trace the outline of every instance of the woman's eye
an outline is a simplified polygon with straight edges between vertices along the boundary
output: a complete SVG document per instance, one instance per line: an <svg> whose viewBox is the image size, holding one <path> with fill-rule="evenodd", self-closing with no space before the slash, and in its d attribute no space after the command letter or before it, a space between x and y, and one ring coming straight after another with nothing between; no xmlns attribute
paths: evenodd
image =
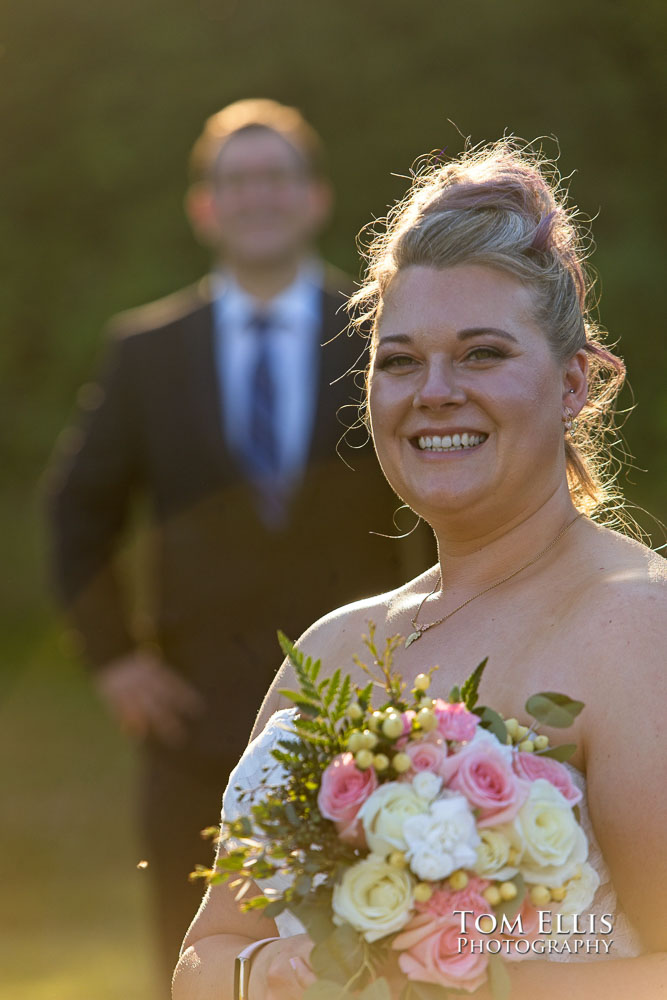
<svg viewBox="0 0 667 1000"><path fill-rule="evenodd" d="M466 354L466 360L480 361L493 360L501 358L505 356L499 349L487 346L474 348Z"/></svg>
<svg viewBox="0 0 667 1000"><path fill-rule="evenodd" d="M414 358L408 355L400 354L396 354L394 355L389 355L377 361L377 367L381 370L398 369L407 367L416 363Z"/></svg>

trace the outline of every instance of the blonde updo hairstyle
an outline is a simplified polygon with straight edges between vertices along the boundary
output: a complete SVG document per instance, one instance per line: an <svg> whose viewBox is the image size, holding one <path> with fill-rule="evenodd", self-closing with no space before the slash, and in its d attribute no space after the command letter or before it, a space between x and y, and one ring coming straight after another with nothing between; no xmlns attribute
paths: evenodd
<svg viewBox="0 0 667 1000"><path fill-rule="evenodd" d="M618 522L619 496L614 484L619 463L611 458L609 435L614 435L614 403L626 376L624 362L605 346L602 333L591 315L592 281L585 268L587 234L575 222L577 210L569 207L554 164L515 139L504 139L492 145L467 150L459 158L445 162L431 155L418 161L408 193L385 217L361 232L360 246L367 265L362 286L349 302L353 326L371 335L371 355L375 348L379 309L392 278L401 270L413 266L445 268L464 263L492 266L516 276L534 292L535 317L544 331L556 360L566 362L583 347L589 358L589 393L574 434L566 434L565 447L568 484L575 507L588 515L614 512L605 520Z"/></svg>

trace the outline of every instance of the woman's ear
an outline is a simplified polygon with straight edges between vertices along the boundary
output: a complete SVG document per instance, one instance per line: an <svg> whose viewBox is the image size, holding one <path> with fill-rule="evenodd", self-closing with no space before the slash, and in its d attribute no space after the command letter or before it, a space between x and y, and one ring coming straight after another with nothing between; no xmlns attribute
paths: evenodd
<svg viewBox="0 0 667 1000"><path fill-rule="evenodd" d="M576 417L586 403L588 394L588 371L589 365L587 353L584 349L580 349L572 356L566 364L563 377L563 406L572 411L572 415Z"/></svg>

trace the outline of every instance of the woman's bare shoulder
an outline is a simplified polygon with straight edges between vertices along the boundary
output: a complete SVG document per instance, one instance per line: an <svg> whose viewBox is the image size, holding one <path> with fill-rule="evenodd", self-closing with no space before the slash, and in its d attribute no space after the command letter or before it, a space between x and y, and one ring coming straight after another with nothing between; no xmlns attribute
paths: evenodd
<svg viewBox="0 0 667 1000"><path fill-rule="evenodd" d="M358 654L363 646L363 635L368 633L369 623L374 623L381 632L391 627L394 620L414 598L416 594L422 596L430 591L437 571L433 567L400 587L384 593L343 606L326 615L307 630L298 642L298 647L308 655L323 658L331 653L339 660Z"/></svg>
<svg viewBox="0 0 667 1000"><path fill-rule="evenodd" d="M342 606L319 619L296 642L296 648L310 658L322 660L322 677L339 668L345 673L350 673L354 681L361 683L364 676L355 663L355 655L364 659L365 648L363 637L368 634L370 623L376 626L380 635L391 635L393 620L414 597L430 590L437 570L431 569L396 589ZM253 731L254 735L263 727L274 712L292 704L289 700L280 694L281 689L294 689L297 681L291 666L286 659L276 675L262 707Z"/></svg>
<svg viewBox="0 0 667 1000"><path fill-rule="evenodd" d="M644 656L651 660L664 657L664 650L667 639L667 560L641 543L606 529L599 529L597 541L584 556L586 563L573 590L574 596L570 622L579 629L583 628L602 654L614 661L625 656Z"/></svg>

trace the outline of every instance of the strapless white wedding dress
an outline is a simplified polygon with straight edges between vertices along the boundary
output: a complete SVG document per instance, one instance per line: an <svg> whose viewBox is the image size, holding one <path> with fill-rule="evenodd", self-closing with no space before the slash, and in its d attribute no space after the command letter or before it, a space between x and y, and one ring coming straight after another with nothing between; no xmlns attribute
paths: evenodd
<svg viewBox="0 0 667 1000"><path fill-rule="evenodd" d="M638 935L618 905L617 897L609 872L594 834L587 807L585 776L572 766L567 765L574 781L585 795L580 803L580 821L588 839L589 847L588 861L598 874L600 883L590 908L581 918L581 927L588 927L588 914L596 914L598 923L601 914L613 914L613 933L605 936L613 942L607 954L602 948L599 952L557 953L553 951L546 955L535 955L534 958L547 958L553 961L586 961L635 957L642 953ZM295 710L290 708L278 711L269 720L263 731L249 744L231 775L223 799L222 819L229 821L248 813L248 798L239 802L239 794L259 788L262 779L267 778L267 785L279 785L284 775L282 766L272 758L271 751L289 729ZM287 911L275 918L281 938L304 932L302 924ZM288 883L284 876L278 875L269 880L262 880L259 887L283 890Z"/></svg>

